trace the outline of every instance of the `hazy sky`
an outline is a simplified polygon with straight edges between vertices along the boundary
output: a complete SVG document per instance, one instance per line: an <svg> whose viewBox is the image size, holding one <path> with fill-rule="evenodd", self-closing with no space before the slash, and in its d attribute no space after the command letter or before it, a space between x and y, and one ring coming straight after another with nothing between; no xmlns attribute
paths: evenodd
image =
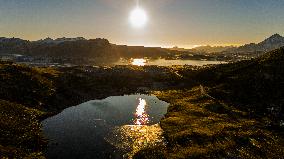
<svg viewBox="0 0 284 159"><path fill-rule="evenodd" d="M74 37L81 36L87 38L95 38L99 37L109 39L111 43L134 45L159 46L170 46L177 45L183 47L189 47L193 45L208 44L216 45L231 44L241 44L253 42L258 42L275 33L284 34L284 0L140 0L140 5L147 13L149 20L147 26L141 29L133 28L129 23L129 14L136 4L135 0L0 0L0 36L9 37L18 37L30 40L36 40L48 37L54 38L59 37Z"/></svg>

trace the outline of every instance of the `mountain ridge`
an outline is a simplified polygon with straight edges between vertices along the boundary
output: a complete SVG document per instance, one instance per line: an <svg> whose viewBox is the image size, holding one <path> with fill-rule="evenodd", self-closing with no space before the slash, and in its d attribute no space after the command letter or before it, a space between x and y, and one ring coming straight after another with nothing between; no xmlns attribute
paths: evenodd
<svg viewBox="0 0 284 159"><path fill-rule="evenodd" d="M210 53L215 52L248 52L263 51L267 52L281 47L284 46L284 37L277 33L276 33L258 43L253 43L245 44L241 46L237 47L232 45L233 46L218 46L204 45L190 49L184 49L176 47L168 49L171 50L181 51L202 52ZM31 41L13 37L13 38L0 37L0 45L3 45L12 43L15 45L21 45L29 43L34 44L59 44L67 42L77 42L81 41L98 40L106 40L108 39L101 38L91 39L87 39L83 37L79 37L71 38L64 37L52 39L53 38L47 37L47 38L34 41ZM1 51L1 46L0 48L0 53Z"/></svg>
<svg viewBox="0 0 284 159"><path fill-rule="evenodd" d="M283 38L280 34L276 33L269 37L258 43L254 43L246 44L237 48L229 49L225 51L242 52L255 52L259 51L268 52L279 48L283 46L284 46L284 36Z"/></svg>
<svg viewBox="0 0 284 159"><path fill-rule="evenodd" d="M276 33L258 43L253 43L245 44L243 45L238 47L233 45L229 46L219 46L203 45L189 49L180 48L176 46L172 48L170 48L170 50L185 51L205 53L209 53L228 52L258 52L256 51L268 52L281 47L284 46L284 37L277 33Z"/></svg>

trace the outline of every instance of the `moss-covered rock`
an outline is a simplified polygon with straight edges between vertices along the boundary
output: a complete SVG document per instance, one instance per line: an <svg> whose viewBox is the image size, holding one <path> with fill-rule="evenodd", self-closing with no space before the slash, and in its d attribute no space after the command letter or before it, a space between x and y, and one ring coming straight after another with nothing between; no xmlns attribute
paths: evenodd
<svg viewBox="0 0 284 159"><path fill-rule="evenodd" d="M22 105L2 100L0 100L0 157L17 158L21 158L30 156L42 156L41 152L43 149L46 142L45 142L44 138L41 133L41 127L39 119L46 114L36 109L28 108Z"/></svg>

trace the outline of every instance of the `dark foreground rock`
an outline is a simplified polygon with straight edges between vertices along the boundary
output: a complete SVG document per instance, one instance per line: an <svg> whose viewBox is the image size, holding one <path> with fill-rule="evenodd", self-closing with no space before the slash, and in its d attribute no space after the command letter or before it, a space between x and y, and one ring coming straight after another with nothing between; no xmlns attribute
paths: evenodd
<svg viewBox="0 0 284 159"><path fill-rule="evenodd" d="M137 153L136 158L148 158L160 156L162 158L280 158L284 157L283 134L283 119L284 61L284 47L256 59L223 65L207 66L201 68L185 66L167 67L150 66L140 67L131 66L97 67L90 66L65 68L39 68L20 65L9 62L0 62L0 111L1 115L0 152L0 157L18 158L31 157L38 158L43 157L41 152L44 148L45 142L41 134L39 121L51 114L57 113L66 108L90 100L104 98L110 96L152 91L156 91L157 96L171 104L165 118L160 122L168 143L166 148L162 147L148 148Z"/></svg>

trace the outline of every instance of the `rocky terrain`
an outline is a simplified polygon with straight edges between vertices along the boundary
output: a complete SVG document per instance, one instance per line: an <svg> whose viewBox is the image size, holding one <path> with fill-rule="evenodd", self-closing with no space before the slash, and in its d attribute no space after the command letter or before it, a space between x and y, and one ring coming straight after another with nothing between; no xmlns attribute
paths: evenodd
<svg viewBox="0 0 284 159"><path fill-rule="evenodd" d="M185 68L180 69L178 73L183 77L184 81L191 81L190 83L181 88L170 89L165 91L154 92L159 98L171 103L165 118L161 120L161 125L168 143L167 147L158 147L146 149L136 154L136 158L152 158L147 156L153 156L165 158L282 158L284 154L283 135L283 118L283 95L284 85L283 81L284 53L284 48L281 48L268 53L256 59L223 65L219 65L198 69L195 71Z"/></svg>
<svg viewBox="0 0 284 159"><path fill-rule="evenodd" d="M34 158L45 157L41 154L46 142L41 133L39 122L48 116L59 112L65 108L93 99L99 99L114 95L130 94L137 92L153 92L161 99L167 101L171 104L165 117L160 123L164 131L164 135L168 142L167 147L150 148L137 153L136 158L144 158L155 157L155 154L165 158L187 158L191 157L202 158L249 158L254 157L281 158L284 152L283 139L283 86L284 48L280 48L255 59L227 64L200 67L186 66L167 67L149 66L142 67L130 66L101 67L85 66L72 67L68 68L30 67L9 62L0 62L0 123L1 128L0 139L0 157L21 158L25 157Z"/></svg>

